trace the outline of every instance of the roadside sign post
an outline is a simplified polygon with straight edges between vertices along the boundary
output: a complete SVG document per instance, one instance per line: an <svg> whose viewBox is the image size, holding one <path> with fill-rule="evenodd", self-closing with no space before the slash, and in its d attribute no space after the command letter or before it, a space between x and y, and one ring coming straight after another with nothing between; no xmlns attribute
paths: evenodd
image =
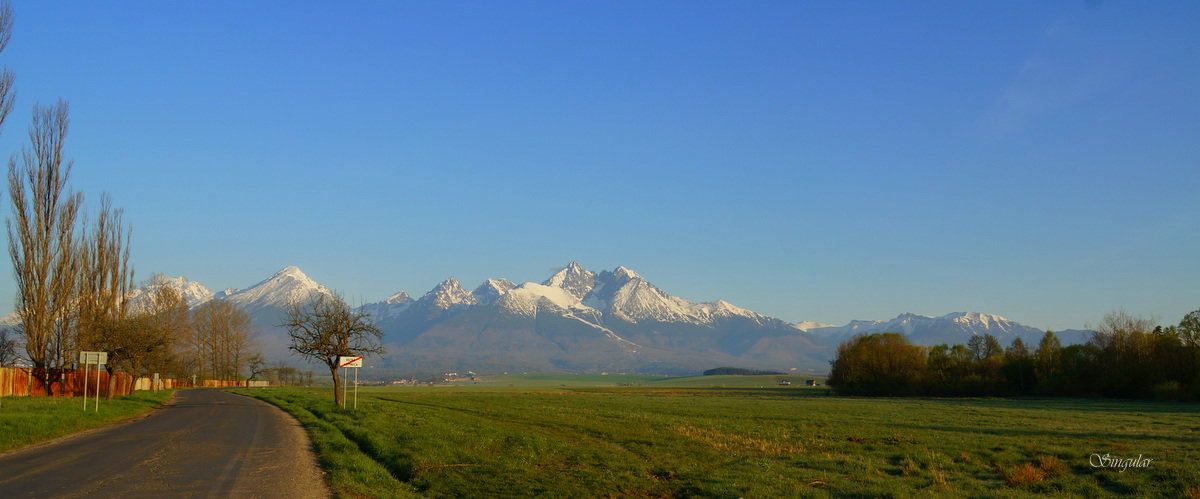
<svg viewBox="0 0 1200 499"><path fill-rule="evenodd" d="M358 374L359 368L361 370L363 358L362 356L338 356L338 365L342 368L344 374L346 368L355 368L355 386L353 408L357 409L357 396ZM343 384L343 404L345 400L347 388L346 384Z"/></svg>
<svg viewBox="0 0 1200 499"><path fill-rule="evenodd" d="M80 357L80 361L83 366L83 374L84 379L83 394L83 409L86 413L88 402L88 396L87 398L88 390L88 364L86 361L87 358L82 351Z"/></svg>
<svg viewBox="0 0 1200 499"><path fill-rule="evenodd" d="M87 390L88 382L88 367L91 363L96 365L96 376L97 380L95 389L96 393L95 410L97 413L100 395L100 373L101 367L107 363L107 352L101 352L81 351L79 361L84 367L84 391L83 395L84 403L84 410L86 411L88 394Z"/></svg>

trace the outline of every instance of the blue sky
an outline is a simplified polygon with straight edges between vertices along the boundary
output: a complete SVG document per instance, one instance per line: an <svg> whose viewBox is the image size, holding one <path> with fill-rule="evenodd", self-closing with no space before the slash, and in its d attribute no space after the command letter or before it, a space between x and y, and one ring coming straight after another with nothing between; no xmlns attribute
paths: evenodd
<svg viewBox="0 0 1200 499"><path fill-rule="evenodd" d="M1200 4L1193 2L386 2L382 1L46 2L15 0L16 30L0 61L17 75L18 101L0 138L0 151L19 152L32 104L69 100L73 126L67 150L76 163L72 184L94 201L108 191L133 227L133 261L141 279L155 272L186 276L214 288L247 287L290 264L356 302L375 301L401 289L418 296L449 275L472 287L490 276L538 282L572 259L595 271L627 265L671 293L697 302L719 299L787 320L887 319L904 312L938 315L958 311L993 312L1036 327L1066 329L1097 322L1114 307L1175 323L1200 302ZM0 274L0 304L11 308L13 280Z"/></svg>

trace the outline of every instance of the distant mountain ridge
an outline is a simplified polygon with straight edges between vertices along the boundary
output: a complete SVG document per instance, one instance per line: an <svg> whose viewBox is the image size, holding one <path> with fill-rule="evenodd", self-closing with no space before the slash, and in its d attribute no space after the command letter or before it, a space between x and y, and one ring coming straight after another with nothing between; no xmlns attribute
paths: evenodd
<svg viewBox="0 0 1200 499"><path fill-rule="evenodd" d="M830 342L840 342L860 334L892 332L905 334L911 342L918 345L965 344L971 336L991 334L1006 348L1015 338L1021 338L1024 343L1034 349L1046 331L1018 323L997 315L973 312L957 312L938 317L906 313L887 321L870 321L856 320L842 326L810 327L807 331ZM1090 331L1069 330L1055 333L1064 344L1083 343L1090 335Z"/></svg>
<svg viewBox="0 0 1200 499"><path fill-rule="evenodd" d="M594 273L573 261L542 282L517 284L505 278L488 279L470 291L452 276L416 299L404 291L361 307L383 329L389 353L383 365L416 372L442 369L647 372L662 373L694 373L717 366L824 372L838 344L857 334L899 331L920 345L966 343L973 334L993 334L1005 345L1019 337L1033 348L1045 332L992 314L959 312L936 317L905 313L888 321L853 321L841 327L809 321L792 324L720 300L697 303L673 296L626 267ZM333 293L292 265L250 287L216 292L183 277L165 278L131 294L131 301L146 300L154 286L176 286L192 307L214 300L227 300L246 311L260 332L259 341L270 359L289 359L287 333L277 327L289 303ZM1064 344L1086 341L1089 331L1059 332Z"/></svg>
<svg viewBox="0 0 1200 499"><path fill-rule="evenodd" d="M133 310L144 309L150 305L157 290L166 287L175 288L189 307L196 307L212 299L215 295L211 290L199 282L191 281L184 277L177 277L157 276L152 282L140 288L135 289L130 292L128 298L128 304Z"/></svg>
<svg viewBox="0 0 1200 499"><path fill-rule="evenodd" d="M713 362L782 365L824 369L826 347L810 340L812 336L783 321L758 314L724 302L694 303L670 295L626 267L595 273L573 261L541 283L529 282L518 285L506 279L489 279L468 293L455 278L447 279L418 299L390 300L364 305L387 335L394 364L455 367L464 366L534 370L589 370L691 372L710 367ZM802 346L779 349L771 345L786 343Z"/></svg>

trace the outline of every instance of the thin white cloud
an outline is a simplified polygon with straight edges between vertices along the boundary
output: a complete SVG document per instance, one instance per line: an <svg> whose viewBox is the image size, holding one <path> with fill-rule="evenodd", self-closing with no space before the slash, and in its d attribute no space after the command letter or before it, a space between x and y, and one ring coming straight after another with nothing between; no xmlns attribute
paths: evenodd
<svg viewBox="0 0 1200 499"><path fill-rule="evenodd" d="M1115 86L1125 73L1122 53L1096 41L1086 22L1058 21L1045 30L1040 44L1017 71L1011 81L977 120L978 126L985 135L1002 137L1019 131L1039 121L1053 116L1071 107L1092 101Z"/></svg>

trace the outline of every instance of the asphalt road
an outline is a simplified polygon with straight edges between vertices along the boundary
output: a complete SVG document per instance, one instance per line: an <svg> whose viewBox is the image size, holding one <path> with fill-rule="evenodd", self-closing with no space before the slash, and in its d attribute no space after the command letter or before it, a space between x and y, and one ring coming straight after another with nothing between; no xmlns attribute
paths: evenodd
<svg viewBox="0 0 1200 499"><path fill-rule="evenodd" d="M0 498L105 497L137 498L144 497L244 497L329 498L307 437L299 423L279 409L261 401L215 389L179 390L168 404L150 416L132 422L85 433L0 456Z"/></svg>

